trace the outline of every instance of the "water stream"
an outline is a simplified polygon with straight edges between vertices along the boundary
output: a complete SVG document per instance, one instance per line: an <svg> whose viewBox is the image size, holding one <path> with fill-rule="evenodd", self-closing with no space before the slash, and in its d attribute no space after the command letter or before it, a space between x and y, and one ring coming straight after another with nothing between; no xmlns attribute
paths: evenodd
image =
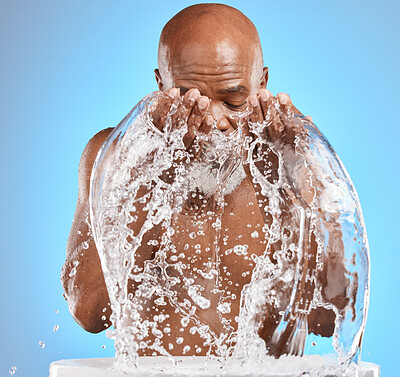
<svg viewBox="0 0 400 377"><path fill-rule="evenodd" d="M152 114L163 93L155 92L143 99L113 131L98 153L91 177L90 218L111 302L113 330L107 330L115 342L117 366L126 368L138 365L140 355L189 356L205 356L226 365L238 363L258 368L266 359L307 355L322 355L336 365L345 366L359 358L369 298L369 251L364 223L356 191L342 163L328 142L313 123L296 114L285 114L299 131L292 141L272 141L266 135L271 122L247 123L248 111L238 114L238 129L227 136L214 127L208 135L199 133L192 148L186 150L182 141L188 126L183 123L177 128L171 120L178 103L171 108L164 132L153 126Z"/></svg>

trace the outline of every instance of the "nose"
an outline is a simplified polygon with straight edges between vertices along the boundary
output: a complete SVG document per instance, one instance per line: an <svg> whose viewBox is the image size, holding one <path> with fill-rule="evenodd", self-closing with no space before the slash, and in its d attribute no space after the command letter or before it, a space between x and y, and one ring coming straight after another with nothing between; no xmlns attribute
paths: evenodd
<svg viewBox="0 0 400 377"><path fill-rule="evenodd" d="M224 112L223 104L216 101L211 100L210 102L209 111L212 117L216 120L217 124L216 123L217 128L221 131L226 131L230 128L232 127L232 126L225 111Z"/></svg>

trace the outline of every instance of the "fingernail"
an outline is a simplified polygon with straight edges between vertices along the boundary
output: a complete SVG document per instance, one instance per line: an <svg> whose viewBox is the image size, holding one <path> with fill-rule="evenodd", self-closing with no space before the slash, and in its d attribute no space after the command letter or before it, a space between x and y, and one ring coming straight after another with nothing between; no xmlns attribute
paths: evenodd
<svg viewBox="0 0 400 377"><path fill-rule="evenodd" d="M195 90L190 91L189 96L188 96L190 100L195 100L198 96L199 98L200 93L197 89L193 89Z"/></svg>
<svg viewBox="0 0 400 377"><path fill-rule="evenodd" d="M288 96L285 94L281 94L279 98L279 100L282 105L286 105L288 102Z"/></svg>
<svg viewBox="0 0 400 377"><path fill-rule="evenodd" d="M263 102L264 102L268 101L269 97L269 96L268 92L264 89L263 88L260 92L260 97Z"/></svg>
<svg viewBox="0 0 400 377"><path fill-rule="evenodd" d="M172 88L169 92L170 96L172 97L176 97L179 93L179 89L177 88Z"/></svg>
<svg viewBox="0 0 400 377"><path fill-rule="evenodd" d="M208 126L212 126L212 125L214 121L213 117L210 115L208 115L205 120L206 125Z"/></svg>
<svg viewBox="0 0 400 377"><path fill-rule="evenodd" d="M251 95L249 98L250 105L253 107L256 107L258 103L257 97L255 95Z"/></svg>
<svg viewBox="0 0 400 377"><path fill-rule="evenodd" d="M198 100L198 106L200 110L202 110L206 109L206 108L208 104L208 100L205 98L203 97Z"/></svg>

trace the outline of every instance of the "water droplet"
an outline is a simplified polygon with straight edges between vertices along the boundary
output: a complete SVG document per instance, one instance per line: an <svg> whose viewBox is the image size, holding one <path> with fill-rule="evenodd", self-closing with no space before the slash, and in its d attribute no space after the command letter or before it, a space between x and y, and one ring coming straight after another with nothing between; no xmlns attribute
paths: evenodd
<svg viewBox="0 0 400 377"><path fill-rule="evenodd" d="M59 330L59 326L57 323L55 326L54 324L53 331L56 332Z"/></svg>
<svg viewBox="0 0 400 377"><path fill-rule="evenodd" d="M59 314L59 310L55 310L55 314Z"/></svg>
<svg viewBox="0 0 400 377"><path fill-rule="evenodd" d="M182 338L184 337L179 337L178 339L177 337L176 343L178 344L182 344L184 339Z"/></svg>
<svg viewBox="0 0 400 377"><path fill-rule="evenodd" d="M217 219L213 224L212 222L212 227L217 230L219 230L221 227L221 221L218 217Z"/></svg>
<svg viewBox="0 0 400 377"><path fill-rule="evenodd" d="M235 245L233 249L233 252L238 255L246 255L247 253L248 245L244 244L246 245Z"/></svg>
<svg viewBox="0 0 400 377"><path fill-rule="evenodd" d="M10 375L14 375L17 369L17 367L16 366L12 366L10 370L9 371Z"/></svg>
<svg viewBox="0 0 400 377"><path fill-rule="evenodd" d="M253 231L255 232L251 233L251 237L253 238L257 238L259 235L258 231Z"/></svg>
<svg viewBox="0 0 400 377"><path fill-rule="evenodd" d="M79 261L73 261L73 267L70 272L69 275L71 277L73 277L76 273L77 272L76 269L79 264Z"/></svg>
<svg viewBox="0 0 400 377"><path fill-rule="evenodd" d="M191 298L195 304L199 306L200 308L205 309L209 308L211 303L208 299L202 296L198 293L196 288L192 286L190 286L188 290L188 293Z"/></svg>
<svg viewBox="0 0 400 377"><path fill-rule="evenodd" d="M103 345L101 346L103 350L104 349L106 348L106 345Z"/></svg>
<svg viewBox="0 0 400 377"><path fill-rule="evenodd" d="M217 309L219 312L224 314L232 312L231 311L231 304L226 302L227 303L220 303L217 308Z"/></svg>
<svg viewBox="0 0 400 377"><path fill-rule="evenodd" d="M85 240L82 244L83 249L88 249L89 247L89 243L86 241Z"/></svg>
<svg viewBox="0 0 400 377"><path fill-rule="evenodd" d="M160 323L164 322L167 317L166 315L162 314L161 313L158 317L158 322Z"/></svg>
<svg viewBox="0 0 400 377"><path fill-rule="evenodd" d="M184 317L182 318L181 319L181 323L183 327L186 327L188 324L190 320L190 318L188 317Z"/></svg>
<svg viewBox="0 0 400 377"><path fill-rule="evenodd" d="M190 334L194 335L197 331L197 327L193 326L195 327L191 327L189 331L190 333Z"/></svg>
<svg viewBox="0 0 400 377"><path fill-rule="evenodd" d="M312 342L311 344L312 346L316 346L318 344L316 342Z"/></svg>
<svg viewBox="0 0 400 377"><path fill-rule="evenodd" d="M163 336L162 330L161 332L159 329L155 328L152 329L152 333L155 337L160 338L164 337Z"/></svg>
<svg viewBox="0 0 400 377"><path fill-rule="evenodd" d="M191 232L189 235L190 238L193 239L196 237L196 233L195 232Z"/></svg>
<svg viewBox="0 0 400 377"><path fill-rule="evenodd" d="M185 354L190 351L190 346L186 345L183 349L183 354Z"/></svg>
<svg viewBox="0 0 400 377"><path fill-rule="evenodd" d="M39 341L38 344L42 349L45 348L45 343L43 341Z"/></svg>

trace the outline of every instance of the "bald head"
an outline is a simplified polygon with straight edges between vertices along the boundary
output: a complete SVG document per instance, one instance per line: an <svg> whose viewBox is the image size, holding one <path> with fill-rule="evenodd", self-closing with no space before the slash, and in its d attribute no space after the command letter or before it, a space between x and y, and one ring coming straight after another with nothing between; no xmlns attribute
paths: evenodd
<svg viewBox="0 0 400 377"><path fill-rule="evenodd" d="M226 55L247 56L247 64L252 65L259 78L262 74L263 63L261 46L258 33L252 22L238 10L229 6L221 4L197 4L184 9L174 16L164 27L161 34L158 53L158 63L161 76L168 81L171 66L179 66L187 63L190 58L198 65L214 63L224 65L230 62Z"/></svg>
<svg viewBox="0 0 400 377"><path fill-rule="evenodd" d="M198 4L184 9L172 18L165 26L161 34L158 55L158 62L159 68L155 70L156 78L160 90L166 91L172 88L179 88L182 95L190 91L189 95L200 92L201 96L206 98L209 104L207 112L215 121L218 129L230 132L237 128L236 119L237 113L245 110L247 98L265 88L268 80L268 69L263 67L262 51L258 34L256 29L252 22L239 11L231 7L220 4Z"/></svg>

